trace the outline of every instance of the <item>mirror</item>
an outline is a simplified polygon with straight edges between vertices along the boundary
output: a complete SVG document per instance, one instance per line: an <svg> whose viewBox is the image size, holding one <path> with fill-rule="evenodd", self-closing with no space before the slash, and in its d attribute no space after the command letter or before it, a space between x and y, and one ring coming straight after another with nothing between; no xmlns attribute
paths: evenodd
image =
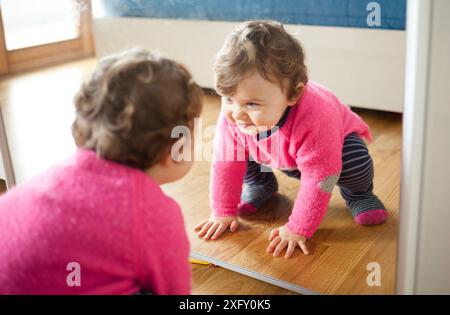
<svg viewBox="0 0 450 315"><path fill-rule="evenodd" d="M305 50L310 80L319 82L331 90L368 123L375 138L369 148L375 164L375 191L386 204L389 211L389 220L381 226L361 228L351 220L337 188L333 194L327 216L310 243L314 251L311 257L296 255L292 260L275 260L265 252L267 233L286 222L299 188L299 182L276 171L281 197L273 201L259 214L241 219L242 231L234 235L229 235L218 245L200 240L193 231L195 226L210 214L208 197L210 162L202 157L211 155L204 148L211 149L212 136L205 129L213 130L220 110L220 98L212 93L206 97L199 134L203 144L193 169L183 180L164 186L164 191L178 202L182 207L191 244L192 258L210 263L297 293L376 293L393 294L395 290L395 275L400 176L404 71L406 35L406 1L375 2L351 1L348 8L336 2L292 1L228 1L226 7L219 1L93 1L93 30L98 57L137 46L155 50L188 66L197 82L210 92L214 89L214 58L228 34L244 21L251 19L271 19L283 22L287 31L300 41ZM294 266L302 266L296 273ZM324 282L323 278L332 279Z"/></svg>
<svg viewBox="0 0 450 315"><path fill-rule="evenodd" d="M243 294L366 294L396 294L399 213L403 148L405 76L407 1L345 1L347 5L334 1L295 1L275 0L233 1L181 0L162 1L152 0L93 0L71 2L79 12L76 35L60 42L39 43L13 49L5 48L5 40L0 41L0 114L0 147L2 154L0 177L0 190L25 182L72 154L76 148L70 130L74 118L73 97L83 80L93 70L98 59L110 54L135 47L146 48L186 65L195 80L205 91L204 110L195 130L201 146L196 148L194 166L183 180L161 186L164 192L181 205L190 242L194 276L198 279L192 293ZM214 91L214 60L227 35L248 19L270 19L282 22L287 32L300 41L305 51L309 79L329 89L367 123L372 132L373 142L367 145L374 162L374 191L386 205L389 215L385 224L369 227L361 226L354 222L337 187L333 191L327 213L317 232L310 240L311 255L305 256L296 251L292 259L274 258L265 252L270 231L286 223L302 183L278 170L273 171L279 183L279 195L253 216L242 217L239 233L226 233L218 242L200 240L194 231L195 225L210 215L209 193L212 141L221 106L221 99ZM7 37L4 17L1 24L3 37ZM0 1L4 10L5 4L19 1ZM237 289L233 283L246 283ZM211 270L210 265L224 267ZM92 14L92 21L83 24Z"/></svg>

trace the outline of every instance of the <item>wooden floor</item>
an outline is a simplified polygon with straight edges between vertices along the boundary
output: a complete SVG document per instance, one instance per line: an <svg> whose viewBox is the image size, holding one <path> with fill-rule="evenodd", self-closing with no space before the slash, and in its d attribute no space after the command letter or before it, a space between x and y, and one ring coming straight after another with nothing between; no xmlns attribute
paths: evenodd
<svg viewBox="0 0 450 315"><path fill-rule="evenodd" d="M44 69L0 79L0 103L4 118L7 131L11 154L14 165L16 181L21 182L43 171L56 161L66 158L75 150L75 145L71 135L71 125L74 118L74 108L72 100L82 81L94 67L95 61L93 58Z"/></svg>
<svg viewBox="0 0 450 315"><path fill-rule="evenodd" d="M196 238L193 232L193 226L209 214L208 190L209 178L209 161L197 161L187 176L178 182L163 186L164 190L181 204L193 252L204 255L227 265L252 271L266 278L280 280L306 290L325 294L342 293L393 293L395 285L396 247L398 211L401 144L401 115L362 110L357 111L371 127L375 141L369 146L375 162L375 192L381 198L388 208L390 216L386 224L375 227L364 227L356 225L347 211L336 188L333 195L327 215L319 230L310 242L312 255L306 257L297 252L293 259L275 258L265 252L269 229L285 223L300 183L277 172L281 196L256 215L244 219L238 232L233 235L229 233L217 241L205 242ZM82 79L94 67L94 60L90 59L0 80L0 103L4 112L11 152L18 183L35 175L53 163L69 155L75 149L70 134L70 127L73 117L72 98ZM293 294L293 292L247 277L220 267L193 265L193 294ZM220 107L218 98L210 96L206 98L203 116L203 128L214 125ZM381 287L366 286L367 267L368 262L378 262L381 267ZM204 137L205 152L210 149L212 134L207 131Z"/></svg>
<svg viewBox="0 0 450 315"><path fill-rule="evenodd" d="M5 181L0 179L0 194L4 193L6 190L6 183Z"/></svg>

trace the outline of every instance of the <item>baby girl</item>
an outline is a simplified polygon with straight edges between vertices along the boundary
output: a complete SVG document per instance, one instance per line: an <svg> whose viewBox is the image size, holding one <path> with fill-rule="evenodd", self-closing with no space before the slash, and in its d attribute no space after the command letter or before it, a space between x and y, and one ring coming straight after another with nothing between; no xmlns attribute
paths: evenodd
<svg viewBox="0 0 450 315"><path fill-rule="evenodd" d="M141 292L156 294L189 294L191 285L190 265L188 261L189 245L179 205L161 190L160 185L177 180L185 175L193 163L189 161L176 162L171 154L171 147L193 142L186 138L171 139L172 129L177 126L193 126L194 118L200 114L202 92L185 68L172 60L158 57L143 49L135 49L109 56L100 60L93 74L82 86L75 98L76 116L73 126L73 135L78 148L72 156L36 177L15 187L0 197L0 294L134 294Z"/></svg>

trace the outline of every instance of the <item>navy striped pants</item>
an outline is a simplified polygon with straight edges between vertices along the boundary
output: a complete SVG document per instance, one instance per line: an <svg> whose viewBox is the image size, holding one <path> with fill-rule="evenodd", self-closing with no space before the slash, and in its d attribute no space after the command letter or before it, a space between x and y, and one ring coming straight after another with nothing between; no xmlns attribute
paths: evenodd
<svg viewBox="0 0 450 315"><path fill-rule="evenodd" d="M342 155L342 170L337 185L340 189L341 196L343 197L347 205L351 207L352 201L367 199L368 207L374 207L373 203L378 200L373 194L373 181L374 175L373 162L366 145L362 139L355 133L351 133L344 139ZM244 179L244 183L252 185L270 184L277 188L275 176L272 172L261 172L261 165L254 161L247 161L247 170ZM300 179L301 175L300 170L281 170L289 176ZM364 205L360 205L354 214L355 215L362 211L366 210ZM384 208L383 204L379 204L380 208Z"/></svg>

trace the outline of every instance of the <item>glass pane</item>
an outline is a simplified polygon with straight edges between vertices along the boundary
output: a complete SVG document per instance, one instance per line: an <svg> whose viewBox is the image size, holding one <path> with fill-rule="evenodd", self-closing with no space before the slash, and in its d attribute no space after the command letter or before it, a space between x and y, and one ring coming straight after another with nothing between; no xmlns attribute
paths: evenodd
<svg viewBox="0 0 450 315"><path fill-rule="evenodd" d="M73 39L79 37L79 12L77 2L73 0L0 0L1 9L7 50L11 50L66 40Z"/></svg>

